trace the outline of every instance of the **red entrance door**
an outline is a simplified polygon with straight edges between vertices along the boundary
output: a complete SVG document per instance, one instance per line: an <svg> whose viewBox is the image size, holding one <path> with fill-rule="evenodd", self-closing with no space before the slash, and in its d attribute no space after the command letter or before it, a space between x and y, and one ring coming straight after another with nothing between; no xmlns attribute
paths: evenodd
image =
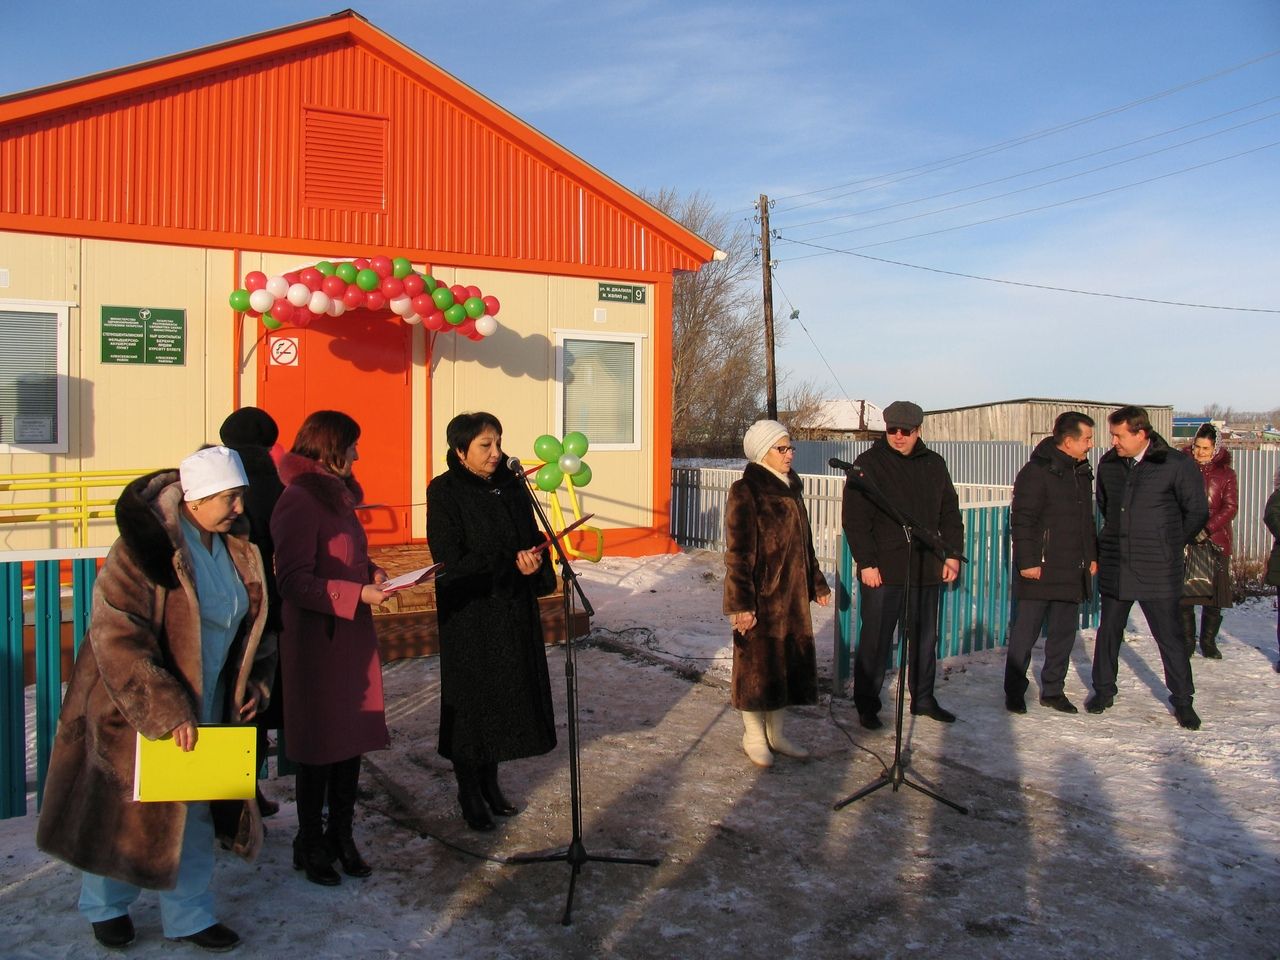
<svg viewBox="0 0 1280 960"><path fill-rule="evenodd" d="M337 318L324 317L305 328L288 327L268 332L261 347L264 359L259 365L259 403L280 425L280 442L287 449L304 417L315 410L332 409L348 413L362 428L355 474L363 488L368 507L358 512L372 545L402 544L410 541L411 465L411 368L412 330L395 315L358 310Z"/></svg>

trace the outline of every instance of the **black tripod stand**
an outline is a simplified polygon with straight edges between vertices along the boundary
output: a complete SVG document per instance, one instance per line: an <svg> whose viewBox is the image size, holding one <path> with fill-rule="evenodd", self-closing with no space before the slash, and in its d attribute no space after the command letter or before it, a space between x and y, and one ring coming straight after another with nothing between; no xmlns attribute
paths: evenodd
<svg viewBox="0 0 1280 960"><path fill-rule="evenodd" d="M535 863L564 861L572 867L565 910L561 922L567 926L570 922L577 877L583 865L588 862L597 862L640 865L656 867L660 861L654 858L634 858L593 855L588 853L582 839L581 778L578 731L578 696L576 670L576 651L572 634L574 594L579 598L588 617L594 615L594 610L582 590L575 572L572 568L554 529L537 499L526 483L521 481L560 562L563 594L563 613L565 628L565 657L566 703L570 776L572 831L570 842L564 850L549 854L523 854L507 858L507 863L521 865ZM512 467L518 478L523 470L516 459Z"/></svg>
<svg viewBox="0 0 1280 960"><path fill-rule="evenodd" d="M905 700L905 688L911 633L911 569L914 563L915 536L945 560L945 546L932 530L918 524L886 498L876 485L856 466L846 465L847 482L855 486L871 503L901 526L906 539L908 561L899 620L901 627L899 643L895 745L893 764L887 769L882 770L876 780L835 804L832 809L838 810L886 786L897 792L900 785L905 785L963 814L968 814L968 809L907 778L906 763L902 757L902 747Z"/></svg>

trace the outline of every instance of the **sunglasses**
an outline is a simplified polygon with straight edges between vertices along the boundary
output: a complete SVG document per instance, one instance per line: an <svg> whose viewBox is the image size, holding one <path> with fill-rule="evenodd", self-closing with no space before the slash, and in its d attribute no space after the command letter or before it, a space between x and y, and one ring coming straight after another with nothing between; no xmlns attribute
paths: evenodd
<svg viewBox="0 0 1280 960"><path fill-rule="evenodd" d="M917 428L913 427L886 427L886 435L893 435L908 436L914 433Z"/></svg>
<svg viewBox="0 0 1280 960"><path fill-rule="evenodd" d="M795 446L789 445L780 445L772 448L780 454L787 454L796 450Z"/></svg>

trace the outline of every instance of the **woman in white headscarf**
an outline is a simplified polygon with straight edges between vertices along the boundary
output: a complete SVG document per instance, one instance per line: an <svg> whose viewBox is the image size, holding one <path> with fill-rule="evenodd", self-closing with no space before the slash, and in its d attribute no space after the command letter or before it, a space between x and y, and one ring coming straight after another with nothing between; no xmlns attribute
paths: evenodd
<svg viewBox="0 0 1280 960"><path fill-rule="evenodd" d="M809 753L786 738L783 731L784 707L817 703L817 670L810 602L828 605L832 594L816 561L809 518L803 502L801 481L790 465L795 453L786 427L770 419L755 422L744 437L744 450L749 460L743 475L730 489L726 511L726 571L723 608L733 628L733 658L731 704L742 713L744 724L743 749L752 762L764 768L772 765L774 752L803 759Z"/></svg>

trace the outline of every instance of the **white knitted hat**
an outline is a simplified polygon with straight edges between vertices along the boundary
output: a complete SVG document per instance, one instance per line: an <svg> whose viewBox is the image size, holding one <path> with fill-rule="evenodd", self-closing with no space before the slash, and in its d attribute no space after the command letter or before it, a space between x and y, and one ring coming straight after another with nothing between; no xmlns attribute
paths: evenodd
<svg viewBox="0 0 1280 960"><path fill-rule="evenodd" d="M758 420L747 431L744 437L743 445L746 456L754 462L761 462L772 445L781 437L789 434L788 428L774 420Z"/></svg>
<svg viewBox="0 0 1280 960"><path fill-rule="evenodd" d="M180 481L185 501L195 501L232 488L248 486L248 481L240 457L235 451L223 446L213 446L201 450L185 458L179 466Z"/></svg>

